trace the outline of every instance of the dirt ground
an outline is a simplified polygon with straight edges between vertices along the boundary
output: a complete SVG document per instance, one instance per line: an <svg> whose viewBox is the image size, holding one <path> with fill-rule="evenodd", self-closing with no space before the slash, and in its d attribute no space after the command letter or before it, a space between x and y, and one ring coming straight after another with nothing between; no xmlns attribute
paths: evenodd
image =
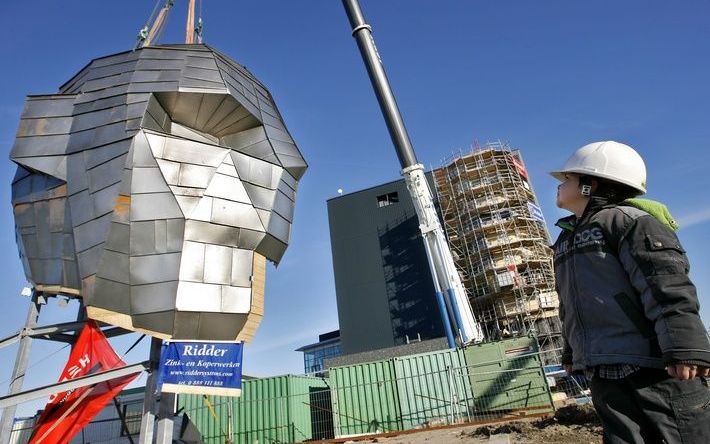
<svg viewBox="0 0 710 444"><path fill-rule="evenodd" d="M584 444L591 443L602 443L602 427L591 404L582 406L570 406L558 409L554 417L546 419L516 421L485 426L476 426L425 431L404 435L386 438L374 438L363 442L373 442L391 444L476 444L491 443L502 444L506 443L515 444L566 443Z"/></svg>

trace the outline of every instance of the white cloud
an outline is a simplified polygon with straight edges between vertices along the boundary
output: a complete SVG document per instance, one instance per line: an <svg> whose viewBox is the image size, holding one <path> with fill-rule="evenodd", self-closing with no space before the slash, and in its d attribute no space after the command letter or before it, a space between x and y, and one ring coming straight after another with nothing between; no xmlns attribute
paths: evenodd
<svg viewBox="0 0 710 444"><path fill-rule="evenodd" d="M682 215L676 219L681 228L686 228L691 226L705 223L710 221L710 207L708 207L691 213Z"/></svg>

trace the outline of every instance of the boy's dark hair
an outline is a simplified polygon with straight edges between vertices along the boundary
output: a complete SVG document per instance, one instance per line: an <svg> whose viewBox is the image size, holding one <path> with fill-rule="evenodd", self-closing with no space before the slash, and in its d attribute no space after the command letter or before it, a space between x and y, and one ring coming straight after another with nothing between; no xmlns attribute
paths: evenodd
<svg viewBox="0 0 710 444"><path fill-rule="evenodd" d="M591 185L593 180L597 182L597 188L592 194L592 196L601 197L608 201L609 203L616 204L633 197L637 196L639 192L633 188L626 185L600 178L589 176L582 176L580 179L580 185Z"/></svg>

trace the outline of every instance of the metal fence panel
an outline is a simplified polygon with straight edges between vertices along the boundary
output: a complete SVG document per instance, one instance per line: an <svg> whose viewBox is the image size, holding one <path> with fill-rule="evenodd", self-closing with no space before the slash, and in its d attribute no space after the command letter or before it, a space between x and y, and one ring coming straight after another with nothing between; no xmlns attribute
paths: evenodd
<svg viewBox="0 0 710 444"><path fill-rule="evenodd" d="M465 364L463 352L457 349L450 349L440 351L395 358L394 363L403 427L409 429L444 424L467 413L471 399L471 391L469 381L460 370Z"/></svg>
<svg viewBox="0 0 710 444"><path fill-rule="evenodd" d="M336 437L343 436L402 430L400 402L398 398L393 360L385 360L348 366L331 368L329 372L329 377L333 387L333 412Z"/></svg>

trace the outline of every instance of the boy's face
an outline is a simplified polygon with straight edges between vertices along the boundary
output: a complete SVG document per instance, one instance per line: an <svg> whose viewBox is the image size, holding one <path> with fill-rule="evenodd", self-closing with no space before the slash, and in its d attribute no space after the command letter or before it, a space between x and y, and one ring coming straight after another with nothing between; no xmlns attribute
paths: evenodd
<svg viewBox="0 0 710 444"><path fill-rule="evenodd" d="M556 201L556 205L560 208L568 210L573 212L580 204L586 201L586 197L581 194L579 184L579 176L571 174L565 175L565 179L558 187Z"/></svg>

